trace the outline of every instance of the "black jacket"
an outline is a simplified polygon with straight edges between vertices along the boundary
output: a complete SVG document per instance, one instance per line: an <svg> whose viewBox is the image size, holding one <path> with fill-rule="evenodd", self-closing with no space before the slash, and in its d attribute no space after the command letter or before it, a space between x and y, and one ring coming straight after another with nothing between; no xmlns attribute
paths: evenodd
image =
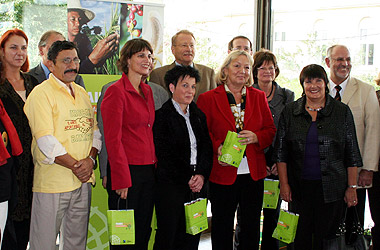
<svg viewBox="0 0 380 250"><path fill-rule="evenodd" d="M6 78L5 80L0 86L0 97L9 116L17 132L23 148L23 153L15 158L16 160L14 164L16 175L18 190L18 202L16 208L11 212L13 220L20 221L30 218L32 198L33 170L34 168L31 150L32 136L27 117L26 116L23 110L24 102ZM24 81L24 85L26 92L26 96L28 96L32 90L38 83L36 79L26 73L20 73Z"/></svg>
<svg viewBox="0 0 380 250"><path fill-rule="evenodd" d="M190 122L197 141L197 167L194 173L190 166L190 139L185 119L176 110L170 98L156 113L153 130L154 134L154 141L156 149L156 154L158 161L156 174L158 182L162 182L183 185L187 185L192 175L201 174L207 180L211 171L212 163L212 145L207 126L206 118L203 112L198 108L194 102L191 103L189 108L190 116Z"/></svg>
<svg viewBox="0 0 380 250"><path fill-rule="evenodd" d="M347 105L333 99L330 95L326 95L326 101L325 108L318 112L316 121L317 123L320 160L323 190L325 203L343 199L347 185L347 167L358 167L362 166L362 161L357 141L354 121L351 111ZM288 180L294 198L299 198L298 193L302 188L300 184L302 173L305 151L305 146L307 134L312 121L311 117L305 109L305 103L306 99L304 95L298 100L287 105L281 115L276 139L274 157L276 162L283 162L287 163Z"/></svg>

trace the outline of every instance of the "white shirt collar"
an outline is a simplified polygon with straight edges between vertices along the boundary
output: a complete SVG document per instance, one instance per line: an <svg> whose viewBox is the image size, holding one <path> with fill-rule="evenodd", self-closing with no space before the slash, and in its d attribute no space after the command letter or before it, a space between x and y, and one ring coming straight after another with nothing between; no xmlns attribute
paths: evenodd
<svg viewBox="0 0 380 250"><path fill-rule="evenodd" d="M339 84L334 83L331 79L330 77L329 82L329 92L332 97L335 97L336 93L336 91L335 86ZM345 80L340 84L339 85L342 89L340 91L340 96L343 97L343 94L348 82L350 78L350 76L345 79L347 80Z"/></svg>
<svg viewBox="0 0 380 250"><path fill-rule="evenodd" d="M186 112L186 114L184 113L179 104L180 103L177 103L172 97L172 102L177 112L184 117L189 117L190 113L189 112L189 105L187 105Z"/></svg>
<svg viewBox="0 0 380 250"><path fill-rule="evenodd" d="M49 76L49 77L53 77L58 83L60 85L66 89L71 96L71 91L69 87L63 82L56 77L55 77L53 73L52 72ZM72 83L69 83L70 86L74 94L75 94L75 93Z"/></svg>
<svg viewBox="0 0 380 250"><path fill-rule="evenodd" d="M181 64L176 61L175 60L175 64L178 66L185 66ZM194 63L192 62L190 66L193 67L194 67Z"/></svg>

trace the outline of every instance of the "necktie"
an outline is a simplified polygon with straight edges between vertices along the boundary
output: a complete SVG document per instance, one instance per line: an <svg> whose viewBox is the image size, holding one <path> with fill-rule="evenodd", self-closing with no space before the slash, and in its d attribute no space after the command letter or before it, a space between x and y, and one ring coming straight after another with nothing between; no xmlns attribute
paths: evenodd
<svg viewBox="0 0 380 250"><path fill-rule="evenodd" d="M341 101L340 89L341 90L342 89L341 86L337 85L338 86L335 86L336 91L335 100Z"/></svg>

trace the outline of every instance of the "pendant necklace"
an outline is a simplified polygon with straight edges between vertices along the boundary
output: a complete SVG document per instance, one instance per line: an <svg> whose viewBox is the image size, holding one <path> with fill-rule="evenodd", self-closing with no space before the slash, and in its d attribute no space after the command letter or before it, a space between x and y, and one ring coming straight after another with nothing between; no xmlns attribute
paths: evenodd
<svg viewBox="0 0 380 250"><path fill-rule="evenodd" d="M268 96L265 97L268 99L270 97L273 91L274 87L273 83L272 82L272 87L270 92Z"/></svg>

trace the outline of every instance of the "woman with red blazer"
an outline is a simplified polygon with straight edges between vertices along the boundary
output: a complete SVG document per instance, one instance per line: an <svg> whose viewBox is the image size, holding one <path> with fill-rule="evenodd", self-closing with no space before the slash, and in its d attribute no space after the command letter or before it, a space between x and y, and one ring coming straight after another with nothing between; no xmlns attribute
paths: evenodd
<svg viewBox="0 0 380 250"><path fill-rule="evenodd" d="M103 121L105 143L108 155L107 178L108 205L110 210L130 208L134 209L135 231L135 245L110 246L110 250L133 250L148 249L148 244L151 232L151 220L153 212L155 179L154 175L156 159L152 128L155 117L155 111L152 91L149 85L145 84L141 79L143 75L148 75L153 61L153 50L149 42L143 39L133 39L126 42L121 51L118 66L122 74L122 78L107 88L101 106L101 113Z"/></svg>
<svg viewBox="0 0 380 250"><path fill-rule="evenodd" d="M243 51L234 51L228 55L217 76L218 87L199 96L197 106L206 114L209 131L213 146L213 165L209 181L210 196L212 216L212 249L223 250L233 250L233 231L235 211L239 204L241 212L241 227L239 249L259 249L260 229L260 219L263 197L263 180L266 176L266 165L264 149L272 144L276 130L266 98L265 93L252 87L252 69L253 61L250 55ZM221 150L228 131L238 132L241 143L247 145L243 159L238 168L219 161L217 156L221 155Z"/></svg>

